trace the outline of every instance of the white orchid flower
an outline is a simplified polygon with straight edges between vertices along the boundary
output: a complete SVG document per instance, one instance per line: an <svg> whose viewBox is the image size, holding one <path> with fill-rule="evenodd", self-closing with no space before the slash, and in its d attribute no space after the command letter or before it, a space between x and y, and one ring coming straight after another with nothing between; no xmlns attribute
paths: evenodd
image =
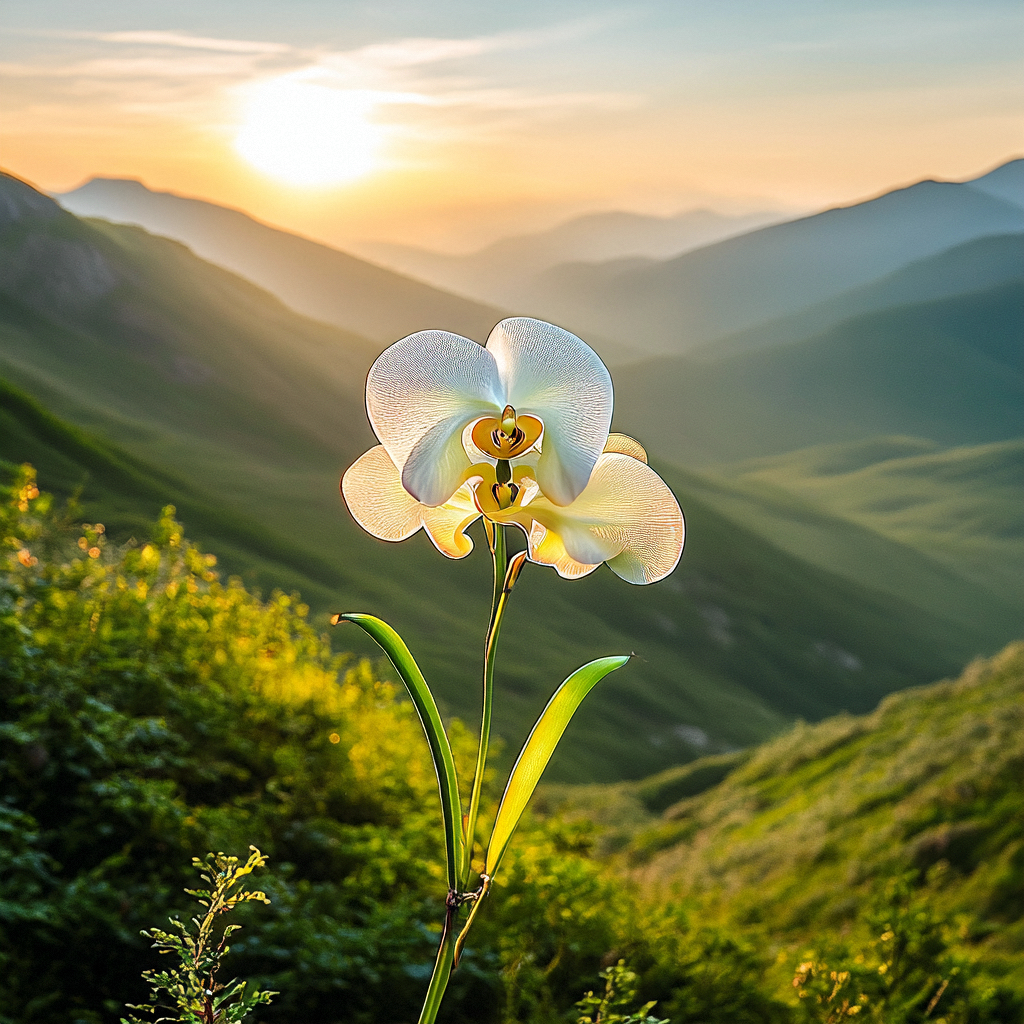
<svg viewBox="0 0 1024 1024"><path fill-rule="evenodd" d="M484 347L468 339L444 331L423 331L406 337L388 348L373 364L367 379L366 402L370 424L399 472L402 487L417 501L436 508L447 503L463 484L472 463L462 436L472 423L472 444L486 459L509 461L539 450L537 443L543 434L543 449L536 463L536 480L546 498L558 506L567 506L583 492L605 444L611 422L613 395L610 375L598 355L580 339L556 326L528 318L509 318L494 326Z"/></svg>
<svg viewBox="0 0 1024 1024"><path fill-rule="evenodd" d="M673 571L682 553L685 521L671 490L646 463L646 453L636 441L623 435L611 434L583 492L567 506L558 506L543 494L536 476L543 455L524 458L507 482L499 482L494 466L485 461L469 466L455 493L441 506L428 506L416 500L403 486L399 472L383 445L373 448L354 463L344 475L342 489L352 515L368 533L388 541L402 541L423 528L437 548L448 557L462 558L474 547L465 531L481 514L495 524L518 526L527 535L529 560L553 566L562 577L573 579L589 574L605 561L618 576L636 585L657 582Z"/></svg>
<svg viewBox="0 0 1024 1024"><path fill-rule="evenodd" d="M643 446L624 435L608 433L612 409L612 382L600 358L579 338L553 325L526 318L510 318L494 327L485 347L451 333L422 331L395 343L376 360L367 378L367 413L381 444L364 454L345 473L341 487L352 516L369 533L387 541L400 541L423 529L440 552L454 559L468 555L474 546L465 531L481 515L497 525L516 525L526 534L530 560L553 566L562 577L579 578L606 562L620 577L637 584L659 581L676 568L683 546L684 520L672 492L649 466Z"/></svg>

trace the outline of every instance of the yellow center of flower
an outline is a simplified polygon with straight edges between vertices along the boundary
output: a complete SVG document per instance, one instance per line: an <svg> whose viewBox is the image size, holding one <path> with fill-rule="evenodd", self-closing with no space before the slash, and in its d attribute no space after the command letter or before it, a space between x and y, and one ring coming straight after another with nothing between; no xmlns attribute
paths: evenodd
<svg viewBox="0 0 1024 1024"><path fill-rule="evenodd" d="M471 435L474 443L481 452L498 460L506 460L518 457L526 453L535 445L543 430L542 420L528 414L518 415L512 406L507 404L500 417L487 417L480 420L474 425Z"/></svg>
<svg viewBox="0 0 1024 1024"><path fill-rule="evenodd" d="M507 460L499 460L496 467L484 464L474 467L481 482L475 489L475 500L478 510L486 517L496 522L511 522L522 509L523 504L530 501L537 488L532 481L532 471L526 467L512 468Z"/></svg>
<svg viewBox="0 0 1024 1024"><path fill-rule="evenodd" d="M511 507L515 502L520 490L519 486L514 483L508 482L504 483L495 483L490 489L499 510L505 510Z"/></svg>

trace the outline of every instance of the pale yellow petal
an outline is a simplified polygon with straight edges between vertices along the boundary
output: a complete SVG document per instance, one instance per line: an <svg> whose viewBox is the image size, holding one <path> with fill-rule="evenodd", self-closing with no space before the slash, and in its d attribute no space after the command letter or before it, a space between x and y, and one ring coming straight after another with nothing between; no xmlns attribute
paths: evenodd
<svg viewBox="0 0 1024 1024"><path fill-rule="evenodd" d="M360 526L374 536L387 541L402 541L423 528L437 548L448 557L460 558L470 553L474 545L464 531L480 515L474 504L471 484L463 482L449 500L442 505L433 507L420 503L403 488L398 470L383 446L377 446L364 454L346 472L342 480L342 493L353 517Z"/></svg>
<svg viewBox="0 0 1024 1024"><path fill-rule="evenodd" d="M682 551L684 536L684 521L677 502L661 478L643 462L628 455L610 453L600 455L586 488L569 506L559 507L540 494L515 517L521 522L526 514L560 540L568 557L584 566L607 560L614 572L627 581L639 584L655 582L665 577L675 568Z"/></svg>
<svg viewBox="0 0 1024 1024"><path fill-rule="evenodd" d="M610 433L604 447L604 453L616 453L630 456L646 464L649 462L646 451L640 443L627 435L618 433Z"/></svg>
<svg viewBox="0 0 1024 1024"><path fill-rule="evenodd" d="M529 535L529 559L536 563L552 566L565 579L578 579L596 570L602 563L586 564L577 561L568 554L560 537L535 521Z"/></svg>

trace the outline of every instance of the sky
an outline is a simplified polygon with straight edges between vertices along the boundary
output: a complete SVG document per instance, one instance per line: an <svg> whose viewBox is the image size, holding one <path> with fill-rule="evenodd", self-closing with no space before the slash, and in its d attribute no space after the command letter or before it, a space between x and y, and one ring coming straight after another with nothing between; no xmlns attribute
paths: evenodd
<svg viewBox="0 0 1024 1024"><path fill-rule="evenodd" d="M477 0L358 0L179 0L172 5L144 0L14 0L0 13L0 166L50 192L68 191L94 176L138 178L148 186L240 208L265 221L339 246L362 239L395 241L466 252L504 235L541 229L577 213L614 209L666 215L702 205L730 213L769 209L803 212L862 199L923 178L967 179L1024 152L1024 4L999 0L738 0L607 3L591 0L482 3Z"/></svg>

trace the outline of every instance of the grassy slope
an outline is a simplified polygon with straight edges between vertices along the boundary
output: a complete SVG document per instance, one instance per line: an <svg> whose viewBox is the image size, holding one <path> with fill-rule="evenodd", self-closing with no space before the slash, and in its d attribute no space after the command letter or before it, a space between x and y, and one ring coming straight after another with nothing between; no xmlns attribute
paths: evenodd
<svg viewBox="0 0 1024 1024"><path fill-rule="evenodd" d="M992 660L971 665L959 679L888 696L873 714L860 718L841 716L813 726L803 725L751 752L701 761L642 782L609 787L549 788L540 809L560 806L601 823L603 852L649 888L667 886L697 907L702 918L717 917L767 935L792 950L815 941L822 921L835 928L854 917L878 881L916 867L936 909L965 915L967 942L1024 988L1024 763L1024 644L1016 643Z"/></svg>
<svg viewBox="0 0 1024 1024"><path fill-rule="evenodd" d="M187 479L146 463L112 443L60 420L23 392L0 379L0 469L9 477L25 461L38 469L40 487L63 498L76 497L82 521L104 523L110 536L119 541L147 538L162 506L173 503L208 549L217 552L224 567L268 593L273 587L300 591L308 601L322 605L332 597L322 564L311 553L270 532L258 521L203 492Z"/></svg>
<svg viewBox="0 0 1024 1024"><path fill-rule="evenodd" d="M727 517L796 556L947 620L1002 644L1017 634L1024 614L1024 594L1020 585L1024 556L1017 523L1024 487L1006 478L1016 473L1020 442L1007 442L907 460L897 467L885 463L834 478L801 475L798 452L785 465L787 473L763 468L761 460L741 465L758 467L741 475L734 469L700 476L694 485L701 498ZM942 473L954 466L964 472L974 468L971 480L948 480ZM782 459L765 460L773 466Z"/></svg>
<svg viewBox="0 0 1024 1024"><path fill-rule="evenodd" d="M606 571L571 586L540 570L525 574L509 614L499 678L502 690L499 726L512 740L522 735L556 679L594 652L637 649L642 659L628 671L610 678L574 722L560 766L561 777L579 780L637 774L701 751L705 741L686 729L704 730L711 744L749 744L778 729L791 716L818 717L840 707L864 710L884 693L962 656L963 634L952 641L943 622L876 593L852 587L781 552L716 514L695 496L696 479L677 475L665 470L687 508L692 540L683 569L661 587L631 592ZM220 556L222 566L262 585L297 587L315 608L329 608L339 600L323 573L336 571L305 547L205 495L198 487L55 419L22 394L4 386L0 455L10 463L28 458L39 466L42 486L65 494L84 484L84 518L105 521L113 536L143 535L147 521L166 501L176 503L192 534ZM390 571L405 583L421 563L434 575L428 608L418 605L396 587L386 614L406 630L449 707L471 718L476 704L472 677L441 671L453 643L465 643L464 661L471 673L480 608L473 608L473 589L484 593L483 558L461 563L442 562L429 547L367 545L368 549L394 561ZM853 672L837 661L834 652L847 650L864 660L864 669ZM905 650L906 634L918 637L918 653ZM443 608L436 600L438 586L446 587Z"/></svg>
<svg viewBox="0 0 1024 1024"><path fill-rule="evenodd" d="M449 711L476 719L478 661L489 572L481 554L457 564L441 558L421 536L400 546L374 542L349 521L336 492L342 468L371 441L362 409L362 374L376 347L353 335L302 319L248 283L197 259L183 247L132 228L90 225L60 213L24 218L6 231L0 251L2 373L64 419L104 435L130 454L141 474L168 481L141 518L153 517L168 497L182 508L187 528L253 582L299 586L316 611L359 609L382 613L408 637ZM605 570L572 585L545 570L529 570L519 586L503 637L498 728L515 748L557 681L596 654L635 650L644 657L602 685L574 725L555 772L577 779L641 775L705 749L694 727L709 735L711 747L755 743L796 715L815 718L843 709L865 710L884 692L941 674L994 642L991 637L810 565L730 523L701 500L699 478L669 473L691 525L687 552L676 576L656 588L630 588ZM230 540L223 527L203 524L203 507L260 527L248 541ZM51 471L69 481L73 455L61 466L39 458L44 487ZM21 462L27 455L11 450L4 457ZM354 632L338 642L359 646Z"/></svg>
<svg viewBox="0 0 1024 1024"><path fill-rule="evenodd" d="M1020 511L1024 503L1024 440L1018 439L986 445L959 447L941 451L928 442L909 438L878 438L874 442L837 446L819 446L732 467L730 473L748 485L752 482L771 488L780 488L816 506L916 550L1001 596L1024 613L1024 539Z"/></svg>
<svg viewBox="0 0 1024 1024"><path fill-rule="evenodd" d="M623 593L623 584L605 571L570 587L541 570L525 574L510 613L499 677L503 690L500 725L509 736L522 735L552 682L594 651L635 648L645 660L608 681L575 722L561 768L563 778L610 778L621 772L638 774L701 750L678 727L702 728L714 743L749 744L778 728L791 716L817 717L840 707L865 709L881 694L963 655L964 635L953 638L942 621L814 570L733 525L704 505L694 493L699 478L685 478L666 471L688 512L692 540L682 570L659 588ZM2 456L12 462L28 458L40 467L42 485L65 494L84 483L85 517L106 522L114 535L141 534L147 520L165 501L177 504L192 533L220 556L224 567L264 586L298 587L315 608L329 608L340 600L329 584L335 569L286 533L277 534L170 473L156 471L115 447L67 427L9 388L5 388ZM471 676L479 613L472 599L486 588L481 557L462 564L442 561L424 544L392 547L367 543L368 552L393 561L383 579L405 581L417 568L433 575L432 599L440 584L447 590L443 609L433 599L426 608L395 586L386 614L407 631L450 708L472 718L475 695ZM853 650L865 663L864 671L852 672L835 661L835 650ZM452 672L449 653L452 643L464 644L465 673ZM905 651L906 634L918 636L918 652ZM383 612L379 594L364 605Z"/></svg>

